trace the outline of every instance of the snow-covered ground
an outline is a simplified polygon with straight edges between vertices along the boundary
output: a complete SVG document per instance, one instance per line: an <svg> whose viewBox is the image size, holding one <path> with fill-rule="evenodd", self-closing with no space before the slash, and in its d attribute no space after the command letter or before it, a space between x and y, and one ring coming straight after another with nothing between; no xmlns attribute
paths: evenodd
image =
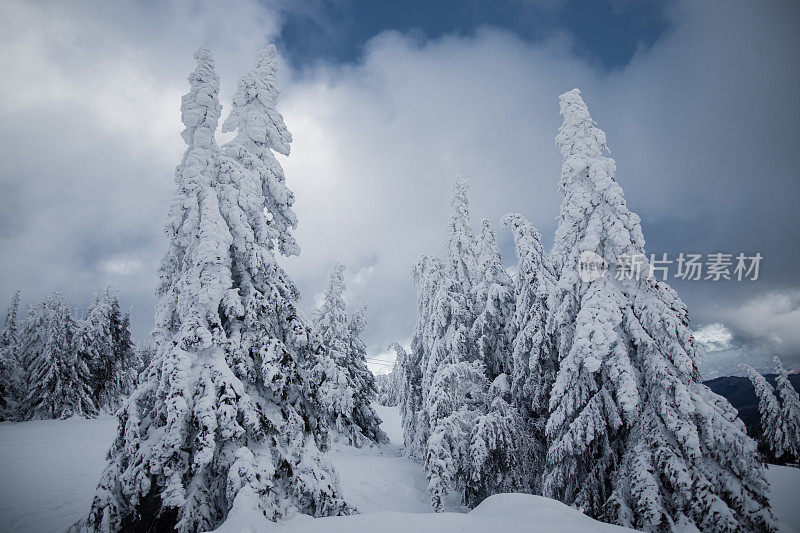
<svg viewBox="0 0 800 533"><path fill-rule="evenodd" d="M463 533L493 531L547 532L552 531L624 531L620 528L594 521L558 502L537 496L518 494L505 494L491 497L469 513L450 512L435 514L430 511L425 478L420 466L401 455L402 432L397 408L375 406L384 423L382 427L392 440L390 444L359 449L336 445L327 455L339 472L343 493L347 501L358 508L361 515L315 519L301 516L280 525L268 523L254 511L254 495L243 493L220 531L226 533L272 530L282 532L414 532L429 531ZM97 481L105 462L105 454L113 439L116 429L116 419L106 416L93 420L38 421L22 423L0 422L0 532L51 533L62 531L88 511ZM772 505L783 531L800 533L800 507L796 504L800 490L800 469L770 466L768 475L772 488Z"/></svg>
<svg viewBox="0 0 800 533"><path fill-rule="evenodd" d="M96 419L43 420L19 423L0 422L0 531L20 533L53 533L62 531L77 520L85 517L91 503L98 480L105 465L105 456L116 432L116 418L107 415Z"/></svg>

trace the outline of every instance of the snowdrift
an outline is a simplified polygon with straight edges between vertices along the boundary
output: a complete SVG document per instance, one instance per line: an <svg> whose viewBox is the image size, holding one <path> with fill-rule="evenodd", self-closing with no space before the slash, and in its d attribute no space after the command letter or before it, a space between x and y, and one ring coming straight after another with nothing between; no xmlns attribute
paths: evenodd
<svg viewBox="0 0 800 533"><path fill-rule="evenodd" d="M407 513L387 511L341 517L313 518L301 515L291 520L277 524L267 521L259 510L256 497L252 492L243 490L239 493L227 520L216 532L221 533L247 533L259 531L272 531L284 533L373 533L377 531L384 533L418 533L422 532L453 533L517 532L536 533L550 533L558 531L568 531L572 533L595 532L634 531L629 529L598 522L559 502L544 497L524 494L500 494L489 497L469 513Z"/></svg>

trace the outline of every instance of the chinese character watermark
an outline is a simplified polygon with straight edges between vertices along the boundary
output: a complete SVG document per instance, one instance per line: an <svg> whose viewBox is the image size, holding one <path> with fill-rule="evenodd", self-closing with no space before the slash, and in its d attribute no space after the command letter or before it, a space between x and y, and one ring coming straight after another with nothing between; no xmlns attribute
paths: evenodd
<svg viewBox="0 0 800 533"><path fill-rule="evenodd" d="M666 281L670 279L697 281L701 280L716 281L726 280L747 281L758 281L763 256L759 253L749 256L744 253L733 254L719 252L708 254L679 253L673 260L666 252L659 255L650 254L649 259L643 254L622 255L610 265L602 256L590 251L583 251L580 256L577 267L580 279L587 283L603 277L610 271L614 279L621 281L644 278Z"/></svg>

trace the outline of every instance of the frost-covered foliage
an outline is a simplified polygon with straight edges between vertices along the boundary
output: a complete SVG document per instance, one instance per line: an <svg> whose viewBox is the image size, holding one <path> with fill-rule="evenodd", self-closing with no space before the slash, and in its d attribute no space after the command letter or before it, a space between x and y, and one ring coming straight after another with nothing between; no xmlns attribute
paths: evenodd
<svg viewBox="0 0 800 533"><path fill-rule="evenodd" d="M24 374L20 359L20 341L18 315L19 309L20 292L18 290L14 295L8 308L0 337L0 421L15 418L17 414L17 404L24 390Z"/></svg>
<svg viewBox="0 0 800 533"><path fill-rule="evenodd" d="M550 393L558 367L558 355L554 347L552 335L547 331L548 299L554 287L554 273L547 256L543 251L540 233L520 214L506 214L501 222L513 232L518 260L515 287L515 313L509 325L509 336L512 340L511 395L514 404L522 413L526 427L532 489L540 491L541 477L544 469L545 427L549 414Z"/></svg>
<svg viewBox="0 0 800 533"><path fill-rule="evenodd" d="M317 371L328 376L321 389L321 401L327 410L331 426L351 444L361 446L366 439L375 442L385 442L387 438L379 427L381 422L371 405L377 393L373 375L366 365L366 347L360 337L366 325L365 311L366 304L362 305L352 316L348 317L344 294L346 289L343 275L344 266L338 263L333 269L326 288L322 304L316 311L314 325L335 366L331 366L327 361L322 361Z"/></svg>
<svg viewBox="0 0 800 533"><path fill-rule="evenodd" d="M509 322L513 316L515 299L510 278L505 272L494 232L487 221L483 221L481 236L477 240L472 233L465 180L455 178L447 243L448 261L444 263L430 256L422 256L412 271L418 292L418 315L410 352L403 357L404 390L401 403L407 454L424 462L432 505L436 511L442 510L447 493L458 496L463 504L473 506L496 491L529 490L529 444L523 430L524 423L516 407L511 404L510 386L504 370L511 370L511 340L508 336Z"/></svg>
<svg viewBox="0 0 800 533"><path fill-rule="evenodd" d="M420 461L424 460L427 439L430 431L424 409L423 390L423 378L427 364L431 356L431 344L434 319L433 298L444 278L444 266L440 260L431 256L422 255L412 269L412 277L417 288L417 317L411 343L411 350L404 359L402 369L404 386L400 404L400 409L403 425L405 452L412 458Z"/></svg>
<svg viewBox="0 0 800 533"><path fill-rule="evenodd" d="M531 481L532 458L535 454L531 447L536 445L525 431L525 421L511 401L511 387L506 374L500 374L493 381L485 398L485 412L477 417L473 425L469 443L469 476L466 483L464 501L468 506L473 507L493 494L511 492L530 492L533 488Z"/></svg>
<svg viewBox="0 0 800 533"><path fill-rule="evenodd" d="M761 430L760 441L767 459L773 462L780 461L780 457L784 455L782 429L780 421L781 411L780 405L773 388L761 374L748 365L742 365L755 389L755 393L758 399Z"/></svg>
<svg viewBox="0 0 800 533"><path fill-rule="evenodd" d="M797 463L800 458L800 397L789 381L787 372L778 357L774 357L774 361L776 373L776 385L777 393L781 400L779 417L781 442L775 448L781 450L784 461Z"/></svg>
<svg viewBox="0 0 800 533"><path fill-rule="evenodd" d="M477 242L477 267L473 295L475 319L471 327L471 337L475 342L478 358L483 361L491 379L501 374L511 372L512 366L512 341L509 330L515 309L515 297L511 279L502 264L502 259L495 233L487 219L481 219L481 229Z"/></svg>
<svg viewBox="0 0 800 533"><path fill-rule="evenodd" d="M325 443L324 411L319 401L320 382L311 374L311 367L328 357L318 337L296 309L297 289L275 260L274 249L288 255L299 252L290 233L297 220L290 209L294 200L272 151L288 154L291 137L274 106L278 95L275 77L276 50L272 46L259 54L257 66L240 80L225 130L237 130L236 138L220 150L214 139L221 108L218 99L219 82L210 52L202 48L196 53L197 69L189 76L190 90L182 99L183 137L189 147L175 173L176 190L165 229L170 242L160 267L155 333L156 352L134 392L119 411L119 429L85 526L95 531L160 530L196 531L213 529L224 520L237 494L243 489L256 495L262 514L273 520L297 511L316 516L346 513L351 511L339 495L337 477L317 449Z"/></svg>
<svg viewBox="0 0 800 533"><path fill-rule="evenodd" d="M550 398L550 414L546 429L549 444L543 494L576 506L589 515L642 530L671 530L678 524L693 524L702 531L772 530L774 526L767 499L767 485L755 446L733 408L701 383L695 362L700 354L689 326L688 310L671 288L650 276L603 276L587 283L579 280L577 264L581 252L595 252L611 265L622 265L627 257L645 255L639 218L627 209L621 188L614 178L615 162L606 155L606 136L595 125L577 89L561 95L561 114L565 117L556 139L563 158L560 188L563 198L553 254L558 278L550 303L550 328L561 360Z"/></svg>
<svg viewBox="0 0 800 533"><path fill-rule="evenodd" d="M94 416L97 412L92 396L90 369L78 355L77 344L78 323L72 314L65 298L61 293L55 293L45 298L39 305L30 309L24 322L21 337L21 357L26 373L27 390L19 405L19 414L24 420L41 419L68 418L74 416Z"/></svg>
<svg viewBox="0 0 800 533"><path fill-rule="evenodd" d="M91 373L92 396L96 407L112 413L120 407L122 399L128 396L133 390L140 369L130 331L130 319L128 315L121 312L118 296L110 287L103 291L94 295L89 305L86 317L79 325L78 340L79 357L86 363Z"/></svg>
<svg viewBox="0 0 800 533"><path fill-rule="evenodd" d="M388 348L393 349L397 355L390 374L376 376L376 386L378 389L377 401L382 405L389 406L397 406L401 403L404 390L404 367L407 354L404 348L399 343L392 343Z"/></svg>

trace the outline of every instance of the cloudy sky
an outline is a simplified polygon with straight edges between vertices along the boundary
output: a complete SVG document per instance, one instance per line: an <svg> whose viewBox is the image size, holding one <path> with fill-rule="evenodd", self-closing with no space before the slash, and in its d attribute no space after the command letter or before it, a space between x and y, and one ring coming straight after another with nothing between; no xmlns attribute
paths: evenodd
<svg viewBox="0 0 800 533"><path fill-rule="evenodd" d="M301 306L310 313L334 262L346 263L350 302L370 301L366 338L372 358L390 360L384 348L391 340L408 344L415 317L415 295L409 268L421 252L442 254L451 179L457 172L470 179L473 219L487 218L496 226L504 212L523 212L539 229L550 246L557 212L560 158L553 141L559 123L557 96L579 86L597 124L605 131L630 208L641 216L649 253L762 253L763 259L758 281L673 281L707 350L706 374L733 372L742 359L764 369L768 356L779 353L790 366L800 366L800 166L797 162L800 115L800 5L795 2L695 2L500 0L374 2L370 0L154 2L118 1L44 2L0 0L0 73L0 299L7 302L18 287L29 305L54 289L64 291L74 308L84 308L92 292L109 284L120 290L123 305L132 308L136 340L145 341L152 325L156 266L165 246L162 228L173 186L172 175L183 151L179 106L196 47L209 46L216 55L224 117L238 78L251 67L258 49L273 41L281 53L281 111L295 139L290 158L280 158L297 199L301 256L284 262L302 291ZM498 232L507 265L515 265L511 234Z"/></svg>

